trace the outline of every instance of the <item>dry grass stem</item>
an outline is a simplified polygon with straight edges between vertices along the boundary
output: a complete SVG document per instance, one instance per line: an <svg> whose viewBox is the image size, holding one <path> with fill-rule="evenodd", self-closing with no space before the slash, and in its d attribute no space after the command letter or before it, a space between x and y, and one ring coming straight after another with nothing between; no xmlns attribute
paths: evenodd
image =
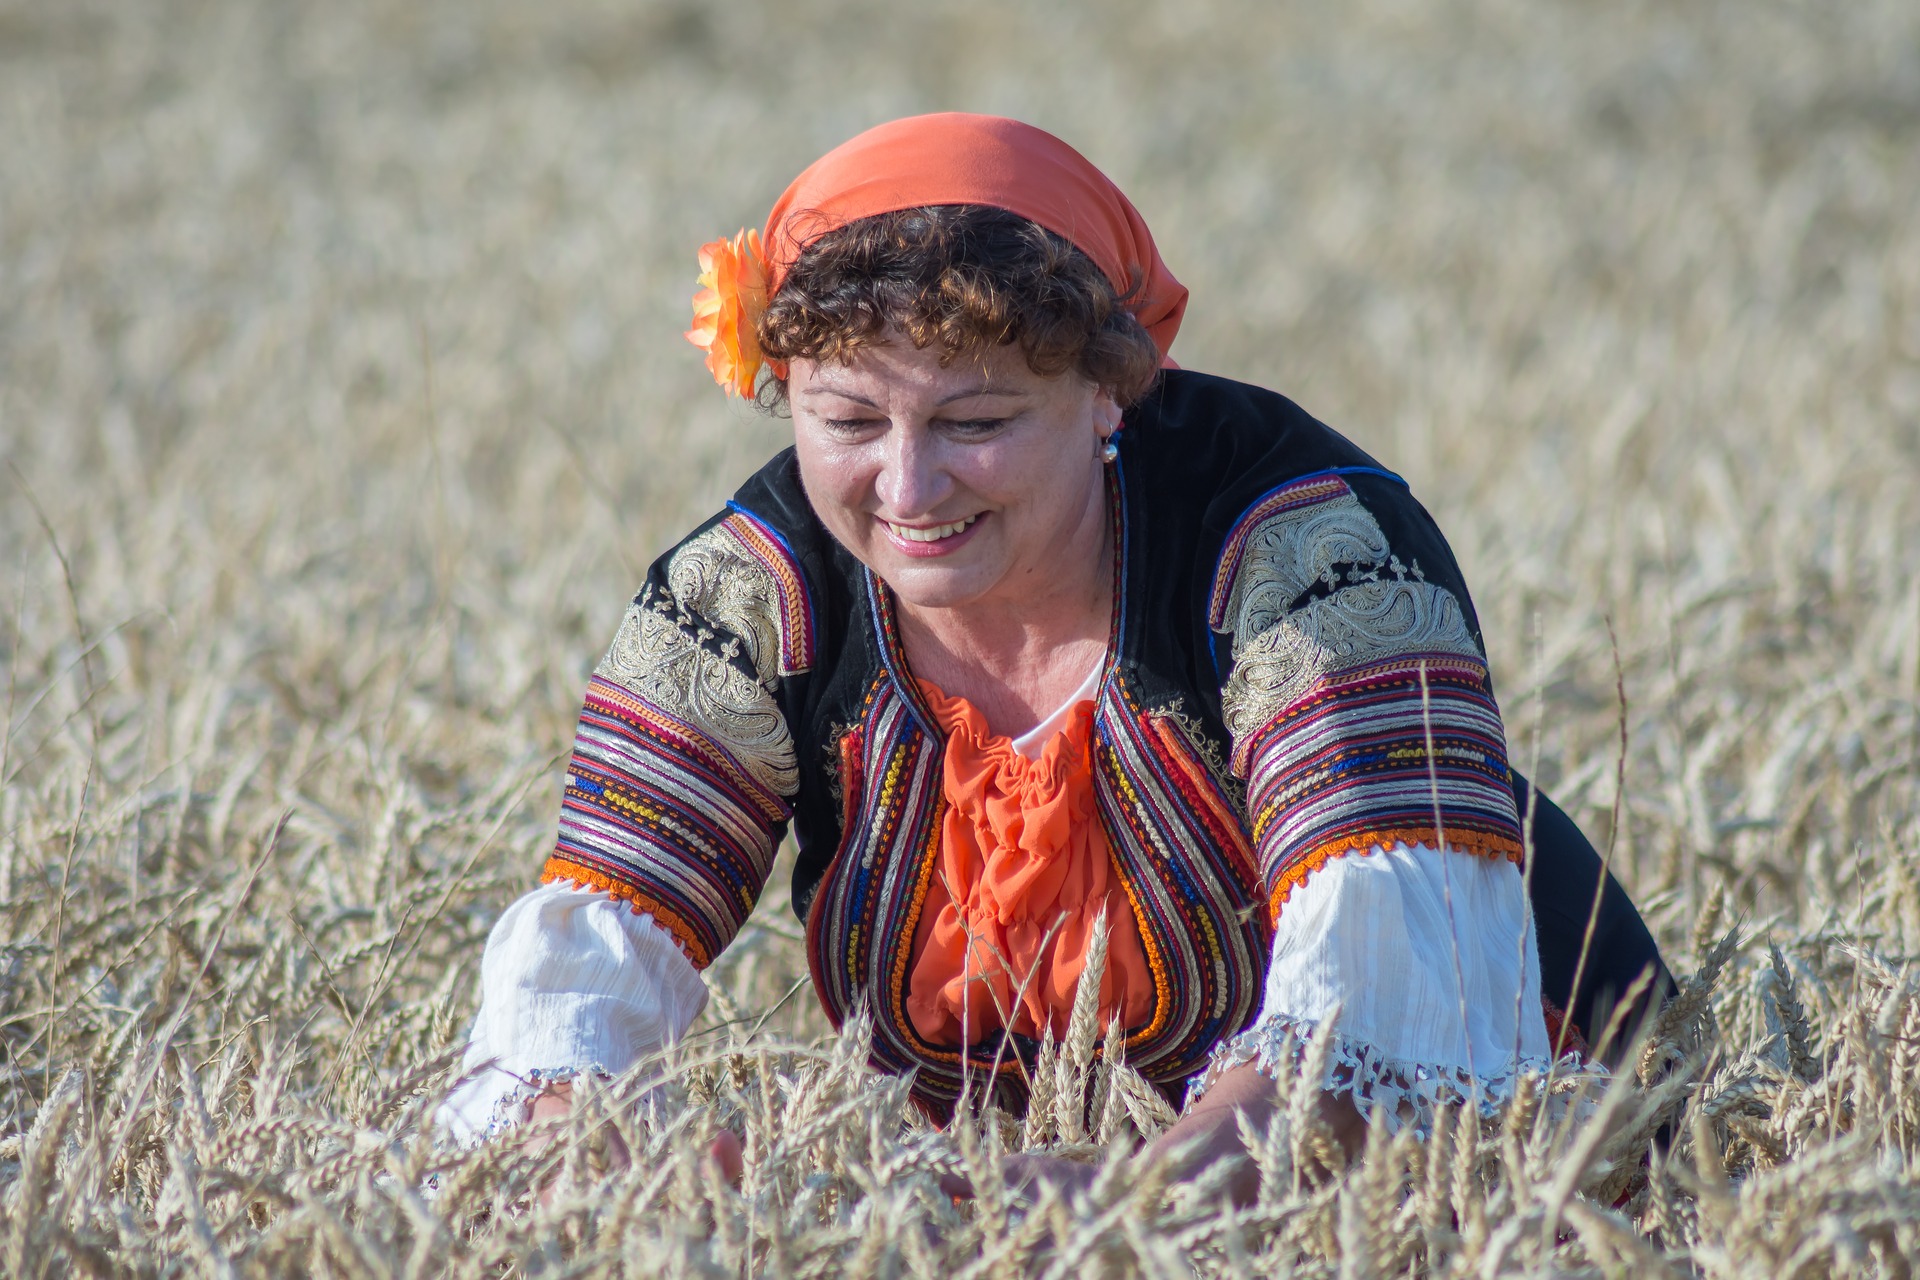
<svg viewBox="0 0 1920 1280"><path fill-rule="evenodd" d="M0 1L0 558L7 688L0 771L0 1273L33 1276L1493 1276L1908 1277L1920 1247L1920 502L1920 10L1910 3L1598 6L1445 0L1426 6L1134 1L944 8L845 3L355 0L320 6ZM1061 1041L1023 1064L1035 1104L1024 1122L989 1107L940 1132L865 1064L869 1025L824 1026L786 887L791 849L740 938L706 975L715 1000L685 1044L580 1093L547 1147L446 1145L429 1120L457 1073L487 929L539 868L582 686L647 564L783 443L785 423L724 402L682 339L698 243L755 221L799 166L867 122L947 106L1019 114L1069 138L1133 194L1193 299L1175 356L1285 391L1409 478L1463 562L1521 762L1590 834L1649 916L1682 991L1649 1025L1608 1027L1630 1066L1605 1092L1540 1080L1491 1113L1445 1109L1426 1138L1375 1129L1349 1165L1317 1108L1325 1048L1310 1043L1271 1123L1242 1130L1261 1181L1254 1204L1234 1209L1216 1172L1175 1184L1137 1152L1177 1118L1083 987ZM1000 1185L1003 1156L1046 1149L1098 1168L1086 1191L1021 1198ZM743 1136L747 1168L735 1187L705 1154L722 1126ZM953 1172L985 1190L957 1205L939 1187Z"/></svg>

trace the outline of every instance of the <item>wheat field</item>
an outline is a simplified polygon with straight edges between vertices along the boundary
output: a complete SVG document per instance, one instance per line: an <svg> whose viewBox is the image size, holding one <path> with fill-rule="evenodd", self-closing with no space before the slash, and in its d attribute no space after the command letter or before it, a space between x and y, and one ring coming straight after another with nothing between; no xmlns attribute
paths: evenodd
<svg viewBox="0 0 1920 1280"><path fill-rule="evenodd" d="M980 0L965 6L750 0L336 0L329 4L0 0L0 627L7 668L0 807L0 1272L10 1276L476 1276L1911 1275L1920 1243L1920 149L1920 8L1908 0L1596 3L1572 0ZM1029 1121L929 1130L814 1008L782 872L711 980L710 1011L643 1098L638 1077L591 1089L552 1148L448 1149L427 1123L471 1020L484 933L544 857L579 695L645 566L782 443L783 422L721 399L681 337L700 242L758 222L784 182L819 151L885 117L951 107L1020 115L1073 141L1132 194L1194 299L1175 353L1187 365L1279 388L1408 476L1459 552L1488 636L1514 755L1588 828L1642 904L1685 988L1611 1087L1581 1101L1533 1091L1488 1121L1445 1117L1427 1141L1379 1132L1352 1168L1332 1156L1302 1088L1253 1147L1263 1178L1256 1206L1226 1209L1215 1184L1170 1185L1129 1159L1169 1115L1078 1033L1044 1075L1094 1109L1043 1101ZM952 1204L936 1178L1041 1147L1103 1165L1089 1194ZM745 1177L729 1186L701 1155L719 1125L745 1134ZM639 1158L609 1169L604 1122Z"/></svg>

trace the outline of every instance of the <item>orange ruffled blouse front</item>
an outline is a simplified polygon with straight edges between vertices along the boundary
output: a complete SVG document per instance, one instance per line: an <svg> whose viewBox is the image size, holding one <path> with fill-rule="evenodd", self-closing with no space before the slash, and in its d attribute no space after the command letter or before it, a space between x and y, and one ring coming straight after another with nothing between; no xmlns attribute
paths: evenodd
<svg viewBox="0 0 1920 1280"><path fill-rule="evenodd" d="M1057 1039L1066 1032L1078 981L1087 961L1096 921L1104 909L1109 923L1108 955L1097 1002L1102 1028L1117 1014L1124 1028L1142 1026L1151 1015L1155 991L1136 919L1095 807L1091 754L1093 702L1078 702L1036 759L1021 755L1008 737L992 734L977 708L923 680L918 682L931 712L948 734L943 767L944 812L939 860L916 932L906 1008L915 1029L931 1043L969 1045L1002 1026L1036 1038L1049 1026Z"/></svg>

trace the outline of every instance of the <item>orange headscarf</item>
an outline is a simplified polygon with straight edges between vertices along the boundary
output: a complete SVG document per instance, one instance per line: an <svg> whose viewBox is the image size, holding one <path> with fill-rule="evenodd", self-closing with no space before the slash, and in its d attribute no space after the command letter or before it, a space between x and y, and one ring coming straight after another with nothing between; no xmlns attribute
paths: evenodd
<svg viewBox="0 0 1920 1280"><path fill-rule="evenodd" d="M1056 233L1088 255L1130 304L1165 359L1179 327L1188 295L1161 259L1145 222L1126 196L1098 169L1067 144L1038 128L1006 118L964 113L938 113L893 121L868 130L834 149L803 171L773 206L762 237L774 292L807 244L827 232L864 217L928 205L978 204L1005 209Z"/></svg>

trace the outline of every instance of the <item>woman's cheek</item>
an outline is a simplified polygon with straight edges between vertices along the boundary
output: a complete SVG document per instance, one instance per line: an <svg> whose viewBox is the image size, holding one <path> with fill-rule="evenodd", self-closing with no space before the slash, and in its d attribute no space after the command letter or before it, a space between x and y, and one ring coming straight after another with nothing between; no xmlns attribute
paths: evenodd
<svg viewBox="0 0 1920 1280"><path fill-rule="evenodd" d="M1002 438L971 446L956 454L949 467L949 473L963 487L978 497L999 504L1023 490L1046 482L1048 464L1045 454L1033 449L1027 441Z"/></svg>
<svg viewBox="0 0 1920 1280"><path fill-rule="evenodd" d="M837 444L816 445L801 452L802 479L810 492L836 506L859 508L871 483L872 465L866 451Z"/></svg>

